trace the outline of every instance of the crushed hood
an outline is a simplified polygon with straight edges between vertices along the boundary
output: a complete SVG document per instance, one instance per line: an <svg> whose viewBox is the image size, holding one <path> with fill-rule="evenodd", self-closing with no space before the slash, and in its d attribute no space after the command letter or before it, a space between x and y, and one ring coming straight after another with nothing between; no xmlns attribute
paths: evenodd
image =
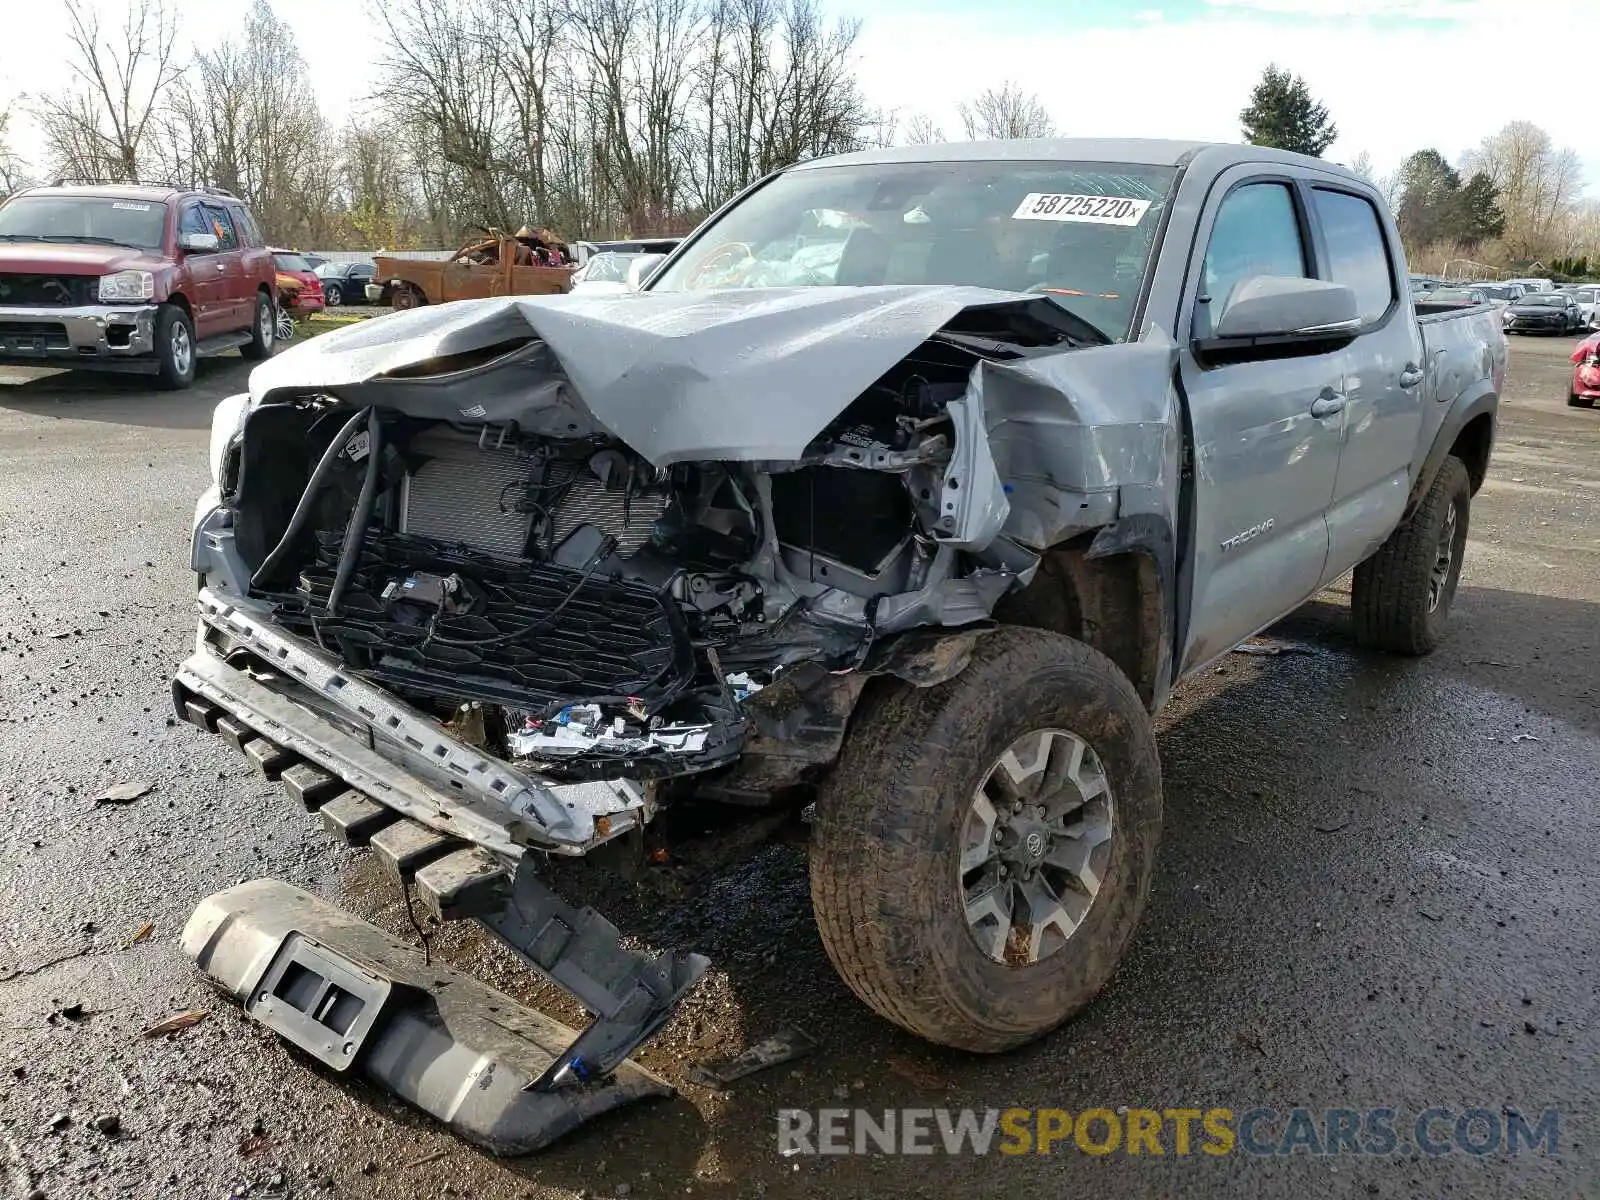
<svg viewBox="0 0 1600 1200"><path fill-rule="evenodd" d="M375 403L419 417L456 421L507 423L537 431L557 406L575 405L657 467L693 460L793 460L864 389L966 309L1011 305L1059 316L1060 309L1044 298L967 287L885 286L725 290L713 292L503 297L430 306L362 322L293 347L255 369L250 380L252 403L278 392L327 392L354 404Z"/></svg>

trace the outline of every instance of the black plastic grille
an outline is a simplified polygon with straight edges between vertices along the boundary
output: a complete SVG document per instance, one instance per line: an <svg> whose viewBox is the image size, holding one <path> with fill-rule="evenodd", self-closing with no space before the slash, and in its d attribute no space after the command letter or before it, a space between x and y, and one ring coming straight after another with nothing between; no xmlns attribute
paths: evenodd
<svg viewBox="0 0 1600 1200"><path fill-rule="evenodd" d="M553 621L506 641L476 647L445 642L499 637L542 622L579 583L581 572L553 565L510 562L415 536L369 534L337 617L327 618L326 606L336 568L340 535L321 534L316 562L302 573L300 591L279 597L278 623L302 636L318 638L353 670L401 690L457 700L477 700L535 709L583 701L640 697L653 712L682 691L694 678L694 658L686 627L673 602L653 589L596 575L589 578ZM386 585L418 571L465 578L483 597L477 613L441 616L430 629L426 617L390 607L380 597Z"/></svg>
<svg viewBox="0 0 1600 1200"><path fill-rule="evenodd" d="M86 276L22 273L0 273L0 306L39 307L71 307L95 304L98 300L99 276Z"/></svg>

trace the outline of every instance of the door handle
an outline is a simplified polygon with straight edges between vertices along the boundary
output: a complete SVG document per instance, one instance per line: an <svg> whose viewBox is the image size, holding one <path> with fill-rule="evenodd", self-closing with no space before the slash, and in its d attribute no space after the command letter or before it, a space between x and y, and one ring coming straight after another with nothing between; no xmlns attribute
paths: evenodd
<svg viewBox="0 0 1600 1200"><path fill-rule="evenodd" d="M216 271L220 274L225 272L226 268L225 264L219 263L216 266Z"/></svg>
<svg viewBox="0 0 1600 1200"><path fill-rule="evenodd" d="M1409 363L1399 374L1398 383L1402 389L1410 389L1417 386L1423 381L1424 373L1421 368Z"/></svg>
<svg viewBox="0 0 1600 1200"><path fill-rule="evenodd" d="M1335 415L1343 411L1348 398L1343 394L1327 390L1318 396L1311 405L1310 412L1313 417L1320 418Z"/></svg>

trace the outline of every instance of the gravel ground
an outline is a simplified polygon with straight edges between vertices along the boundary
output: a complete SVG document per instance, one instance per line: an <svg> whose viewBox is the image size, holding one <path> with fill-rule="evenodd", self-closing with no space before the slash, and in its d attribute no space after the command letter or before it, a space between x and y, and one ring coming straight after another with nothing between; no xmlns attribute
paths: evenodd
<svg viewBox="0 0 1600 1200"><path fill-rule="evenodd" d="M719 867L693 857L631 885L597 872L563 871L560 885L651 945L692 945L714 958L713 972L642 1058L683 1092L603 1119L531 1161L492 1161L375 1089L317 1070L208 991L176 947L177 932L200 897L240 879L270 874L309 887L404 935L404 912L365 854L341 848L219 741L168 719L167 679L193 637L187 539L213 402L244 383L238 360L204 362L196 389L173 397L110 378L0 370L0 790L12 817L0 839L0 1166L15 1197L408 1197L1045 1195L1087 1191L1208 1196L1573 1196L1600 1192L1592 1134L1600 1044L1595 965L1600 783L1600 413L1564 407L1569 341L1518 340L1491 480L1477 500L1449 644L1422 663L1363 656L1349 649L1346 592L1329 590L1275 631L1303 653L1229 659L1178 694L1159 722L1168 809L1159 876L1133 953L1100 1001L1065 1029L1020 1053L988 1060L931 1050L868 1014L831 973L812 924L798 831L778 828L744 861ZM780 1158L773 1142L776 1108L840 1106L1345 1107L1562 1109L1559 1152L1483 1158L1026 1155L1014 1158ZM740 1048L792 1022L822 1041L814 1056L715 1093L684 1081L689 1063ZM447 959L573 1023L580 1016L478 935L452 927L438 943ZM180 1035L143 1037L153 1021L196 1008L208 1016ZM148 785L131 804L95 803L108 785Z"/></svg>

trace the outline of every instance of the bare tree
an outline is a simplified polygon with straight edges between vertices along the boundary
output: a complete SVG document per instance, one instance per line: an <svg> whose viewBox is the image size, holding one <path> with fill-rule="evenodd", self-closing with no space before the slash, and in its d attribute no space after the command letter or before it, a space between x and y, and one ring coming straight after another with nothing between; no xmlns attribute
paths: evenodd
<svg viewBox="0 0 1600 1200"><path fill-rule="evenodd" d="M1498 190L1505 223L1503 239L1506 250L1512 257L1523 260L1560 253L1558 228L1581 194L1582 166L1575 150L1555 147L1547 132L1528 121L1514 121L1487 138L1465 158L1465 172L1483 172Z"/></svg>
<svg viewBox="0 0 1600 1200"><path fill-rule="evenodd" d="M37 114L56 166L68 174L136 181L149 153L149 134L162 96L183 74L175 55L177 28L175 16L164 0L125 0L124 19L114 36L102 36L99 9L86 0L64 0L69 20L70 69L75 81L67 90L40 99Z"/></svg>
<svg viewBox="0 0 1600 1200"><path fill-rule="evenodd" d="M1055 136L1056 130L1054 121L1036 94L1024 92L1018 84L1008 81L998 89L988 88L969 103L962 103L959 107L966 137L970 140L1009 139Z"/></svg>
<svg viewBox="0 0 1600 1200"><path fill-rule="evenodd" d="M8 133L9 122L12 114L9 106L0 107L0 199L5 197L23 185L27 174L26 166L11 148Z"/></svg>
<svg viewBox="0 0 1600 1200"><path fill-rule="evenodd" d="M910 145L918 145L938 143L947 140L943 132L927 114L918 114L913 116L907 124L903 143Z"/></svg>

